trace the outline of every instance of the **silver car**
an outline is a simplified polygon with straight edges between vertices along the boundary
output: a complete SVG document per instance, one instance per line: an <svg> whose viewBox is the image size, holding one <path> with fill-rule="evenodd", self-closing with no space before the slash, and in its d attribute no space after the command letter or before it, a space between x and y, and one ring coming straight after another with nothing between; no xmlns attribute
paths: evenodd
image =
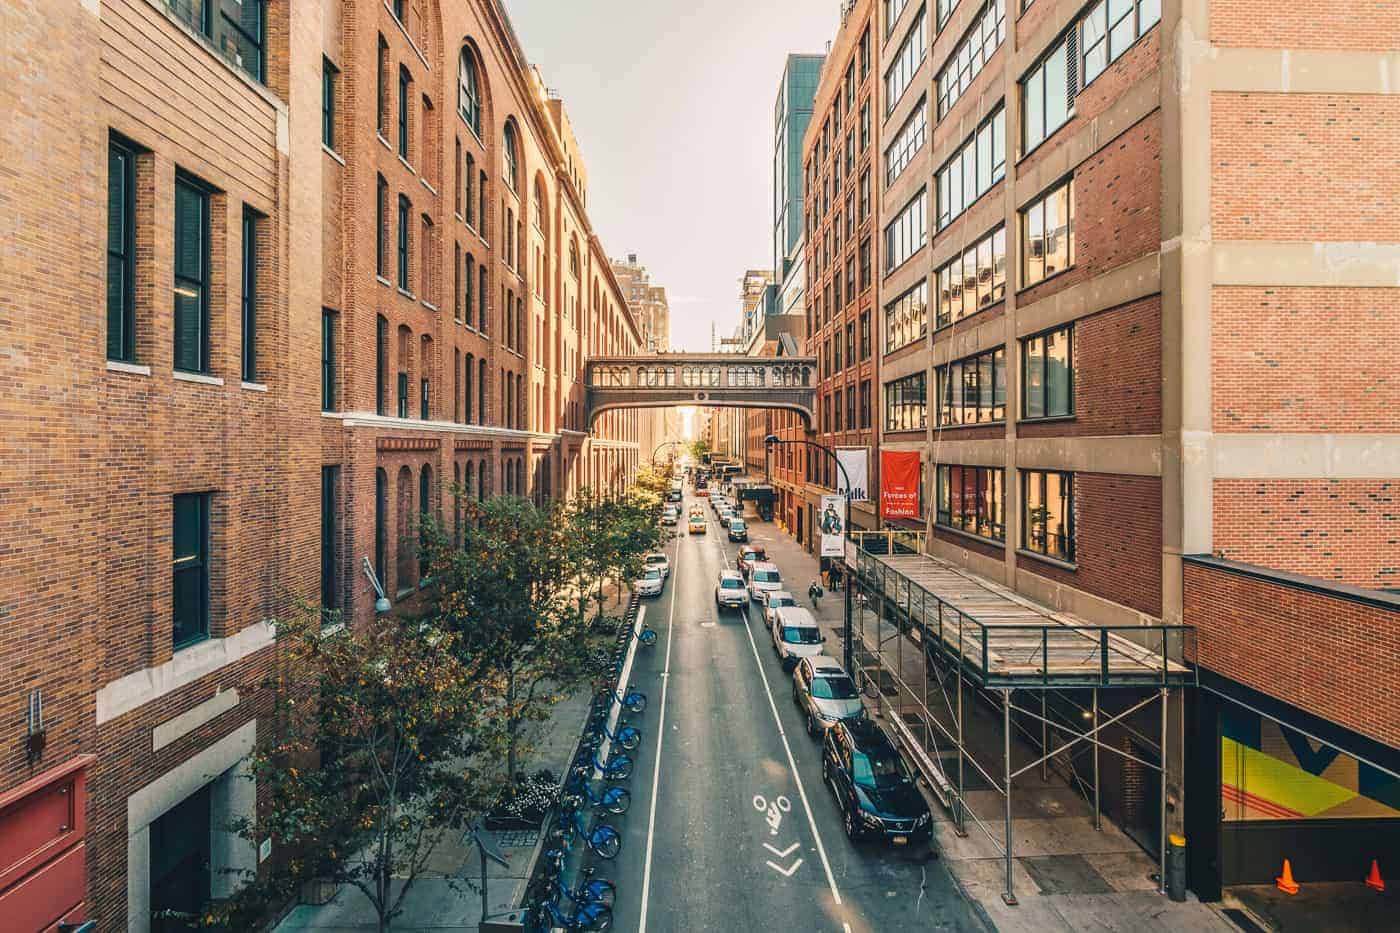
<svg viewBox="0 0 1400 933"><path fill-rule="evenodd" d="M664 588L665 578L658 568L649 568L644 571L643 576L634 585L634 590L639 596L646 597L660 596Z"/></svg>
<svg viewBox="0 0 1400 933"><path fill-rule="evenodd" d="M725 608L735 608L745 611L747 604L747 596L743 579L737 572L725 570L721 572L715 589L715 599L717 608L721 610Z"/></svg>
<svg viewBox="0 0 1400 933"><path fill-rule="evenodd" d="M776 609L784 607L798 605L793 595L785 590L776 590L768 593L763 613L765 626L771 628Z"/></svg>
<svg viewBox="0 0 1400 933"><path fill-rule="evenodd" d="M749 594L751 599L761 605L765 603L768 593L783 589L781 575L776 565L768 562L755 564L749 578Z"/></svg>
<svg viewBox="0 0 1400 933"><path fill-rule="evenodd" d="M646 569L656 569L661 571L663 578L669 578L670 566L669 561L666 555L662 553L657 552L648 554L644 557L644 564Z"/></svg>
<svg viewBox="0 0 1400 933"><path fill-rule="evenodd" d="M837 721L864 718L866 713L855 684L836 660L825 656L802 658L796 665L793 675L793 700L803 714L809 735L818 736Z"/></svg>

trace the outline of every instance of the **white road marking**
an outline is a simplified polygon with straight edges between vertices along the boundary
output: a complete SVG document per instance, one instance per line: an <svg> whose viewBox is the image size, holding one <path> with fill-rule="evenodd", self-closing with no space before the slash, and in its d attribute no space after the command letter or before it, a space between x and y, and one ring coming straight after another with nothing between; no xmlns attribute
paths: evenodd
<svg viewBox="0 0 1400 933"><path fill-rule="evenodd" d="M783 726L755 642L747 611L744 612L745 629L778 732L788 759L790 770L796 784L835 904L842 905L842 900L834 878L816 822L814 817ZM721 556L727 570L729 563L727 555L721 547Z"/></svg>
<svg viewBox="0 0 1400 933"><path fill-rule="evenodd" d="M791 853L801 845L800 841L794 843L785 850L780 850L767 843L763 843L764 847L770 851L776 858L785 858L791 855Z"/></svg>
<svg viewBox="0 0 1400 933"><path fill-rule="evenodd" d="M649 885L652 865L654 834L663 743L665 734L664 727L674 620L677 594L674 588L668 622L666 657L663 671L661 675L662 685L658 723L656 752L650 802L640 910L639 933L645 933L647 926L649 899ZM675 567L679 587L679 568L681 557L680 539L677 539Z"/></svg>
<svg viewBox="0 0 1400 933"><path fill-rule="evenodd" d="M617 735L623 709L622 700L615 696L610 708L603 740L594 756L594 780L600 780L603 775L602 769L598 767L599 762L607 764L611 750L612 740L609 734ZM624 699L628 693L628 681L638 642L636 634L644 625L646 606L642 604L639 608L636 624L633 629L623 667L620 673L618 691Z"/></svg>
<svg viewBox="0 0 1400 933"><path fill-rule="evenodd" d="M799 858L793 865L786 869L784 869L771 861L766 861L766 865L786 877L790 878L803 863L803 859Z"/></svg>

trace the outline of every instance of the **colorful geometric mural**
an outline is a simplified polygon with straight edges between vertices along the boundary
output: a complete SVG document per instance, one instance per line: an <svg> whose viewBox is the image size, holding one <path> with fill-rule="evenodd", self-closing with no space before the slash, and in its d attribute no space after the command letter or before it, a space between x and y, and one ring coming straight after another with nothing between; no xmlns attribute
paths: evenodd
<svg viewBox="0 0 1400 933"><path fill-rule="evenodd" d="M1355 759L1330 746L1310 740L1297 731L1229 703L1222 712L1222 803L1225 821L1263 820L1375 818L1400 818L1400 779Z"/></svg>

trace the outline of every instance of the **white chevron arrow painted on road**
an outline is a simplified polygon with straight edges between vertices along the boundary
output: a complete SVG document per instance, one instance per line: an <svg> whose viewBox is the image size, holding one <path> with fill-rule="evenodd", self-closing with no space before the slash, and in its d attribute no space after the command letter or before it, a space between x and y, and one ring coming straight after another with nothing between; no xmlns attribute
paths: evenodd
<svg viewBox="0 0 1400 933"><path fill-rule="evenodd" d="M804 859L799 858L794 864L787 869L784 869L770 861L766 861L766 865L786 877L790 878L801 865Z"/></svg>
<svg viewBox="0 0 1400 933"><path fill-rule="evenodd" d="M762 844L775 856L780 859L788 857L792 852L800 846L800 842L793 844L785 850L781 851L766 842Z"/></svg>

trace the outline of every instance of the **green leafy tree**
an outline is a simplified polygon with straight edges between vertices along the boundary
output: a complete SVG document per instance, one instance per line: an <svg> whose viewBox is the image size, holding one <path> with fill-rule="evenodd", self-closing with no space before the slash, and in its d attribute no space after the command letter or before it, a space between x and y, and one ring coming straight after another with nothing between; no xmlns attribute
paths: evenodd
<svg viewBox="0 0 1400 933"><path fill-rule="evenodd" d="M708 441L702 438L694 440L690 443L688 449L691 456L697 465L702 464L705 456L708 456L712 452Z"/></svg>

